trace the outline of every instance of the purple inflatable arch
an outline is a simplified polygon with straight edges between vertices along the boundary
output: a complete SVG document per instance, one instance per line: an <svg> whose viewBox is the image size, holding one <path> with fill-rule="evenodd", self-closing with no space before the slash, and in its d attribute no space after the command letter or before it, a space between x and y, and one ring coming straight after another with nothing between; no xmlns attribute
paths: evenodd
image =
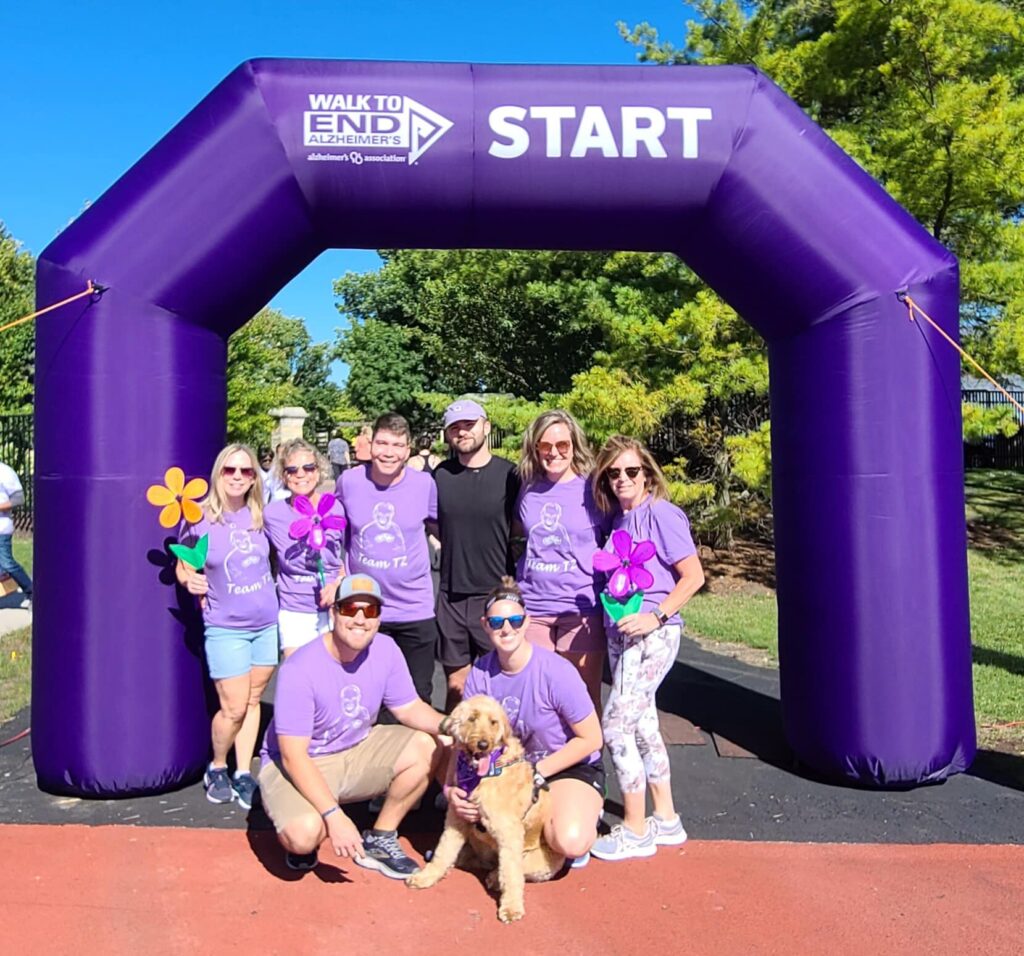
<svg viewBox="0 0 1024 956"><path fill-rule="evenodd" d="M929 328L910 322L896 294L904 289L953 336L958 332L958 263L763 75L750 68L629 68L259 60L243 63L46 250L37 264L40 305L77 293L90 278L108 288L99 300L74 303L39 323L37 343L37 547L32 722L38 783L49 792L114 797L165 790L197 777L208 758L209 730L200 634L159 564L165 541L143 492L173 464L203 475L224 438L226 339L325 248L501 247L672 251L688 263L765 337L769 345L781 676L785 733L799 760L827 776L873 786L906 786L963 771L975 754L968 608L958 358Z"/></svg>

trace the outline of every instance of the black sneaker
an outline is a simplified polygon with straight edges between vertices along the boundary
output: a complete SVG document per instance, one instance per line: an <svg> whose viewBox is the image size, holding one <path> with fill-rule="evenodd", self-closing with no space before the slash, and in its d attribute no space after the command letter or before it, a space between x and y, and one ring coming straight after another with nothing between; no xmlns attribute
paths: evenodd
<svg viewBox="0 0 1024 956"><path fill-rule="evenodd" d="M297 854L290 852L286 852L285 860L288 868L295 871L304 872L314 869L318 864L318 853L314 851L307 854Z"/></svg>
<svg viewBox="0 0 1024 956"><path fill-rule="evenodd" d="M419 866L404 853L398 841L396 832L376 833L366 829L362 834L365 856L356 857L355 863L363 867L377 870L389 878L403 880L419 871Z"/></svg>
<svg viewBox="0 0 1024 956"><path fill-rule="evenodd" d="M235 792L232 786L231 778L226 767L215 768L211 765L207 769L204 775L204 784L208 801L217 804L230 804L235 798Z"/></svg>
<svg viewBox="0 0 1024 956"><path fill-rule="evenodd" d="M255 779L248 773L236 773L232 781L232 787L239 803L241 807L247 810L251 809L253 801L258 785Z"/></svg>

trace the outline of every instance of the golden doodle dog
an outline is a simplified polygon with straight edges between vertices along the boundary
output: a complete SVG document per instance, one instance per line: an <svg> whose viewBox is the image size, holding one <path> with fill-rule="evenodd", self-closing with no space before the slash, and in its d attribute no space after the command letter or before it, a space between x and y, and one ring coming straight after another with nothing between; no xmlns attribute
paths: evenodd
<svg viewBox="0 0 1024 956"><path fill-rule="evenodd" d="M454 738L457 764L456 784L469 792L469 799L480 808L480 824L464 822L449 805L443 832L431 862L406 881L413 888L427 888L440 881L456 862L470 867L475 861L489 871L487 883L489 889L500 888L499 919L508 923L524 917L524 883L548 881L560 871L566 859L553 851L544 840L543 825L548 813L548 790L534 788L533 767L524 757L524 752L500 703L485 695L476 695L460 703L451 713L450 732Z"/></svg>

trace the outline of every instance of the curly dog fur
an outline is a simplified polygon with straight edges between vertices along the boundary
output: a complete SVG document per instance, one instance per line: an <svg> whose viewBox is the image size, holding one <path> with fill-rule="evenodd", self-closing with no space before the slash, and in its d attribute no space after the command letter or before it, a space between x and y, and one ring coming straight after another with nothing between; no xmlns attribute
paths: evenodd
<svg viewBox="0 0 1024 956"><path fill-rule="evenodd" d="M489 871L487 886L500 889L498 917L505 923L521 919L524 914L524 883L548 881L562 869L565 858L551 849L544 839L543 828L549 812L547 790L540 790L535 801L532 765L522 759L524 751L499 703L486 695L476 695L462 702L453 710L450 723L456 749L478 759L504 746L499 764L503 769L499 775L481 778L469 799L480 808L480 825L468 823L457 816L449 805L444 830L430 863L406 881L413 888L427 888L438 882L457 863L470 867L475 862Z"/></svg>

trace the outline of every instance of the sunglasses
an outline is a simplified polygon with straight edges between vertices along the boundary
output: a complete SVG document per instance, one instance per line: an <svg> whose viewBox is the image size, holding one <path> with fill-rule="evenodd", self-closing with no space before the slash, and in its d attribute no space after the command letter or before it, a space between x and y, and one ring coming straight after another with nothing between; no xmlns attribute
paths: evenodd
<svg viewBox="0 0 1024 956"><path fill-rule="evenodd" d="M505 617L499 616L489 616L485 619L487 624L490 629L496 631L501 629L506 621L510 623L513 627L517 629L522 626L525 619L525 615L519 614Z"/></svg>
<svg viewBox="0 0 1024 956"><path fill-rule="evenodd" d="M296 465L288 465L283 468L286 475L293 476L299 473L300 469L307 474L311 474L317 471L319 467L316 463L310 462L300 466Z"/></svg>
<svg viewBox="0 0 1024 956"><path fill-rule="evenodd" d="M253 478L255 474L255 470L251 467L227 466L223 466L221 474L225 477L240 475L246 478Z"/></svg>
<svg viewBox="0 0 1024 956"><path fill-rule="evenodd" d="M342 602L335 605L335 609L342 617L355 617L361 610L365 618L370 619L377 619L380 615L380 605L375 602Z"/></svg>
<svg viewBox="0 0 1024 956"><path fill-rule="evenodd" d="M631 480L635 479L644 469L640 466L631 466L623 468L612 467L607 469L606 473L610 481L614 481L618 479L623 472Z"/></svg>
<svg viewBox="0 0 1024 956"><path fill-rule="evenodd" d="M552 443L545 441L541 441L537 443L537 449L540 455L550 455L553 451L557 451L558 455L565 457L569 455L572 447L571 441L563 440Z"/></svg>

